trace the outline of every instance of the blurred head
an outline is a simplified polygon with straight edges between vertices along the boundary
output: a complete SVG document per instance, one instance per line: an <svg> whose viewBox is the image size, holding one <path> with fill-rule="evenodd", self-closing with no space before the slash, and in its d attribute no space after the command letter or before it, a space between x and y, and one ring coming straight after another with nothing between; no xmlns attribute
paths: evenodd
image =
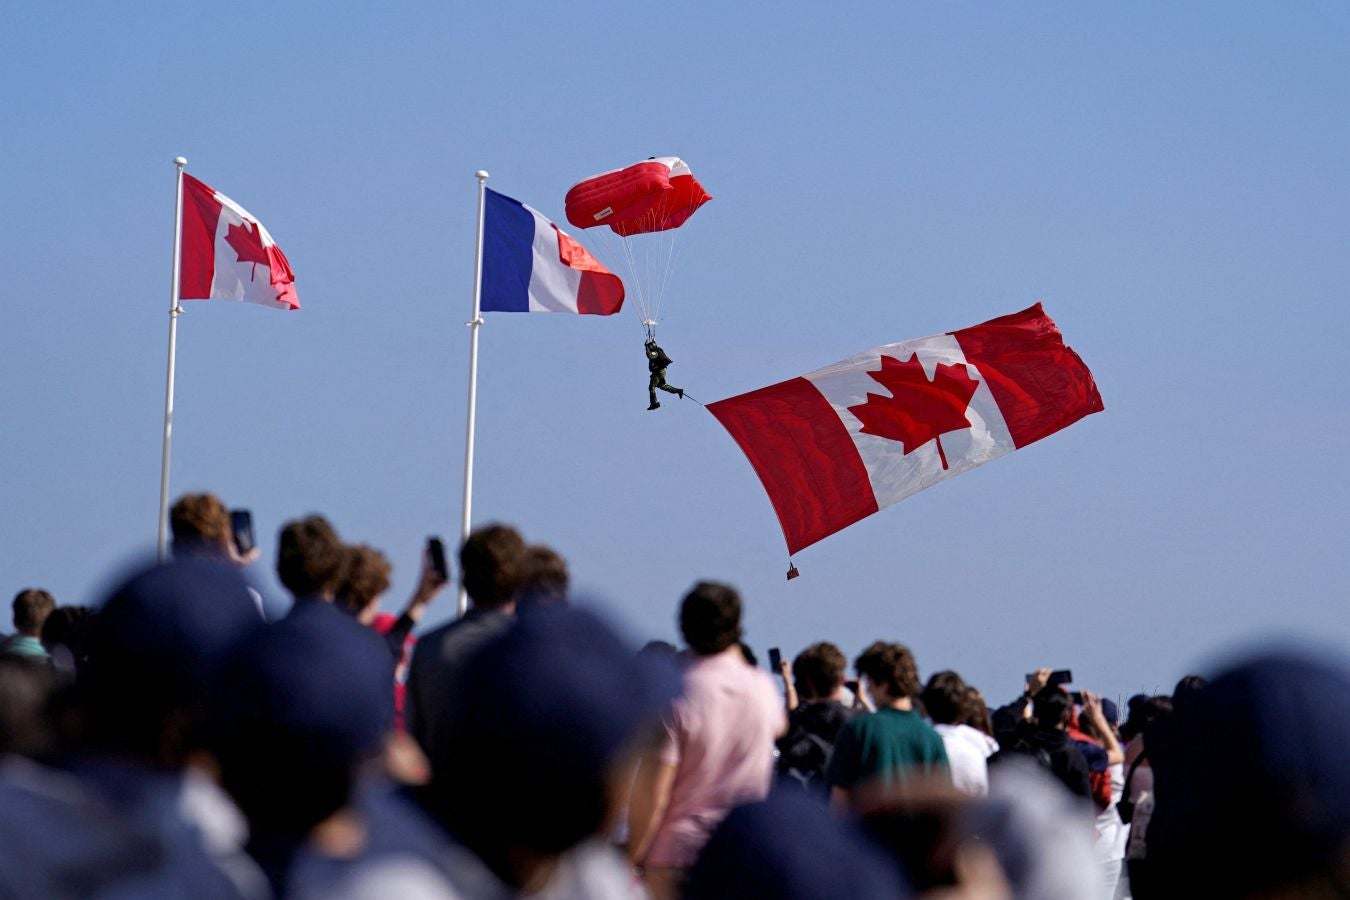
<svg viewBox="0 0 1350 900"><path fill-rule="evenodd" d="M388 590L390 583L391 565L383 554L368 545L352 545L344 548L344 562L342 574L334 591L334 600L338 606L357 618L363 624L368 624L377 611L379 598Z"/></svg>
<svg viewBox="0 0 1350 900"><path fill-rule="evenodd" d="M307 604L238 643L222 668L218 689L211 705L210 746L220 763L223 783L250 821L251 830L258 834L298 837L348 803L358 767L377 752L393 718L393 659L380 636L327 604Z"/></svg>
<svg viewBox="0 0 1350 900"><path fill-rule="evenodd" d="M532 605L543 603L567 603L570 579L567 564L561 555L546 545L536 544L528 547L526 554L526 573L519 594L521 604Z"/></svg>
<svg viewBox="0 0 1350 900"><path fill-rule="evenodd" d="M209 493L191 493L182 495L171 507L169 515L175 553L227 550L232 540L231 522L229 512L219 498Z"/></svg>
<svg viewBox="0 0 1350 900"><path fill-rule="evenodd" d="M341 577L346 558L344 546L330 523L319 514L285 523L279 535L277 565L277 573L281 582L294 597L331 597Z"/></svg>
<svg viewBox="0 0 1350 900"><path fill-rule="evenodd" d="M854 666L859 675L866 677L874 688L879 684L892 699L916 697L921 687L914 657L907 647L900 644L877 641L868 647L855 661Z"/></svg>
<svg viewBox="0 0 1350 900"><path fill-rule="evenodd" d="M1127 703L1128 712L1126 721L1119 727L1122 740L1129 741L1138 735L1142 734L1148 724L1161 715L1171 715L1171 697L1164 695L1150 697L1141 693L1131 697Z"/></svg>
<svg viewBox="0 0 1350 900"><path fill-rule="evenodd" d="M921 695L921 701L930 719L936 724L958 724L965 715L968 701L968 687L959 674L949 670L933 674L928 681Z"/></svg>
<svg viewBox="0 0 1350 900"><path fill-rule="evenodd" d="M50 593L42 589L28 588L19 592L12 601L13 624L17 632L22 635L35 638L40 637L43 626L48 617L56 609L56 602Z"/></svg>
<svg viewBox="0 0 1350 900"><path fill-rule="evenodd" d="M88 606L61 606L54 610L48 617L42 627L41 642L51 656L53 666L67 676L73 676L85 666L88 657L93 613Z"/></svg>
<svg viewBox="0 0 1350 900"><path fill-rule="evenodd" d="M911 896L899 869L852 823L827 815L818 802L799 791L773 791L765 801L743 805L733 810L713 833L690 873L682 896L694 900L734 897L743 900L821 900L838 897L899 899Z"/></svg>
<svg viewBox="0 0 1350 900"><path fill-rule="evenodd" d="M510 526L494 524L473 531L460 549L459 555L464 587L476 608L493 609L507 606L516 600L530 570L528 548L518 531Z"/></svg>
<svg viewBox="0 0 1350 900"><path fill-rule="evenodd" d="M1033 719L1040 729L1049 731L1064 728L1068 723L1073 712L1073 704L1071 696L1057 685L1047 685L1036 692L1032 698Z"/></svg>
<svg viewBox="0 0 1350 900"><path fill-rule="evenodd" d="M1108 698L1103 697L1100 701L1104 718L1109 726L1113 729L1117 729L1119 725L1119 711L1115 702Z"/></svg>
<svg viewBox="0 0 1350 900"><path fill-rule="evenodd" d="M1311 897L1350 896L1350 770L1345 764L1344 751L1350 732L1350 662L1345 657L1291 647L1245 658L1218 676L1194 697L1190 710L1174 715L1166 771L1162 759L1153 760L1161 797L1166 774L1166 803L1159 802L1149 826L1149 865L1154 864L1154 828L1161 838L1159 863L1187 897ZM1214 823L1241 823L1241 827L1221 828Z"/></svg>
<svg viewBox="0 0 1350 900"><path fill-rule="evenodd" d="M640 740L659 729L659 717L680 686L671 662L649 655L639 655L599 618L586 610L563 606L541 606L483 646L466 661L445 712L445 739L431 749L433 780L427 791L428 808L458 838L505 878L513 878L512 860L521 856L555 855L608 828L626 789L625 764Z"/></svg>
<svg viewBox="0 0 1350 900"><path fill-rule="evenodd" d="M1186 715L1191 707L1209 684L1208 680L1199 675L1191 674L1184 677L1178 681L1172 694L1173 708L1178 715Z"/></svg>
<svg viewBox="0 0 1350 900"><path fill-rule="evenodd" d="M792 668L794 681L799 695L803 700L821 700L833 697L843 685L847 661L844 655L837 646L828 642L819 642L806 647L793 661Z"/></svg>
<svg viewBox="0 0 1350 900"><path fill-rule="evenodd" d="M0 760L8 755L35 756L45 751L50 743L50 733L47 721L47 703L54 686L51 668L41 659L7 655L0 657Z"/></svg>
<svg viewBox="0 0 1350 900"><path fill-rule="evenodd" d="M968 685L966 689L966 703L959 723L968 725L985 734L992 737L994 734L990 711L980 691L974 687Z"/></svg>
<svg viewBox="0 0 1350 900"><path fill-rule="evenodd" d="M742 657L746 664L752 668L758 668L758 658L752 647L743 640L739 640L737 644L740 650Z"/></svg>
<svg viewBox="0 0 1350 900"><path fill-rule="evenodd" d="M639 656L650 656L660 660L675 662L678 658L679 652L676 646L666 641L660 640L652 640L645 643L639 651Z"/></svg>
<svg viewBox="0 0 1350 900"><path fill-rule="evenodd" d="M704 581L697 583L683 599L679 616L680 629L686 643L695 654L704 656L717 654L738 643L741 636L741 601L736 589L724 584Z"/></svg>
<svg viewBox="0 0 1350 900"><path fill-rule="evenodd" d="M209 559L189 557L144 569L119 585L96 613L90 627L88 663L79 688L90 750L112 752L171 770L182 766L188 752L201 746L201 715L225 651L238 639L261 625L261 619L238 569Z"/></svg>

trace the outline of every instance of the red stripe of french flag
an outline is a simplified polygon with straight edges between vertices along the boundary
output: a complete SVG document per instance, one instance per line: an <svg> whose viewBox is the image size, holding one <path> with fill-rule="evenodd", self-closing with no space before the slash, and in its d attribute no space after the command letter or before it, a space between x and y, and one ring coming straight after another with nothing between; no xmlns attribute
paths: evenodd
<svg viewBox="0 0 1350 900"><path fill-rule="evenodd" d="M1065 345L1054 323L1039 305L959 331L874 348L801 377L713 403L708 408L745 452L771 499L791 554L917 491L1038 440L1104 408L1091 374L1075 352Z"/></svg>

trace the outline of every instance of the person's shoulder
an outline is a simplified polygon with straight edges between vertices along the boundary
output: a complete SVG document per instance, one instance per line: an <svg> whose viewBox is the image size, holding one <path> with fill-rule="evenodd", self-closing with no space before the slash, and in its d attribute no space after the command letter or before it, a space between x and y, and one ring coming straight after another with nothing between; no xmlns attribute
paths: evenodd
<svg viewBox="0 0 1350 900"><path fill-rule="evenodd" d="M877 712L865 712L849 719L841 728L839 733L841 737L846 733L853 736L864 736L883 724L884 718Z"/></svg>

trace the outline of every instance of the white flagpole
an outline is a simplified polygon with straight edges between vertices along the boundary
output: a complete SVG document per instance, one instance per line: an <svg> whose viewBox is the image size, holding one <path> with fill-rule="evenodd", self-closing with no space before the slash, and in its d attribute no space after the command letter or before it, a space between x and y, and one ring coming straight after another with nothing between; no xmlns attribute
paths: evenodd
<svg viewBox="0 0 1350 900"><path fill-rule="evenodd" d="M167 559L166 533L169 496L170 460L176 355L176 341L177 319L183 311L179 304L180 294L180 259L183 213L183 175L187 159L180 156L175 158L177 190L172 260L171 299L169 311L170 320L162 458L157 543L158 560L162 563Z"/></svg>
<svg viewBox="0 0 1350 900"><path fill-rule="evenodd" d="M476 409L478 334L483 321L480 312L484 235L485 185L490 173L484 170L475 172L478 183L478 209L476 249L471 320L467 324L471 329L469 364L466 443L461 528L461 546L470 534ZM457 602L457 616L462 618L467 611L467 595L461 570Z"/></svg>

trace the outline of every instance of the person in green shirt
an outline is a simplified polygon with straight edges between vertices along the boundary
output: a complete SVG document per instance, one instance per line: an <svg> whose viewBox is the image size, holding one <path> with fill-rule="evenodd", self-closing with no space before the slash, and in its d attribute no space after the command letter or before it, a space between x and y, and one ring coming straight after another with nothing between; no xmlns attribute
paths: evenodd
<svg viewBox="0 0 1350 900"><path fill-rule="evenodd" d="M876 712L856 718L845 725L840 732L826 770L826 778L831 787L831 803L843 810L852 804L859 788L871 785L889 786L920 776L948 777L948 762L941 738L915 708L915 698L922 688L913 654L903 645L878 641L869 646L855 661L855 668L866 684L876 704Z"/></svg>

